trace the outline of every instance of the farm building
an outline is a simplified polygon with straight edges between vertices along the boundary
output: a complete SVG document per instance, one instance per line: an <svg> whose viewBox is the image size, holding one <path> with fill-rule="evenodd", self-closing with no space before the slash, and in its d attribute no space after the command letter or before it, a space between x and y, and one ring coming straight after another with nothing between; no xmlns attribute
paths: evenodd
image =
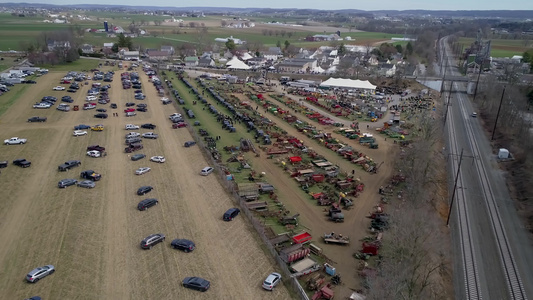
<svg viewBox="0 0 533 300"><path fill-rule="evenodd" d="M353 89L364 90L374 92L377 86L374 85L367 81L356 80L339 78L334 78L332 77L320 84L320 87L325 88L332 88L349 89Z"/></svg>

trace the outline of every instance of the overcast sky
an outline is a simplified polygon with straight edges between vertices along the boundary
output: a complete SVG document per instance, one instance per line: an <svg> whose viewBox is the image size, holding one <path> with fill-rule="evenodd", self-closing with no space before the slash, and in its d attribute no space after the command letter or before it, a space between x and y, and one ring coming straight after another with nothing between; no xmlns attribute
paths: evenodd
<svg viewBox="0 0 533 300"><path fill-rule="evenodd" d="M482 1L476 0L406 0L402 1L394 0L369 1L353 0L294 0L290 1L284 0L255 1L247 0L183 0L179 1L173 0L160 0L151 2L143 0L93 0L89 1L85 0L52 0L42 1L20 0L7 0L2 2L27 3L68 4L102 4L125 5L136 5L143 6L150 5L180 7L250 7L287 8L324 9L328 10L339 9L383 10L409 10L414 9L437 10L533 10L533 0L511 0L507 1L497 0L486 0Z"/></svg>

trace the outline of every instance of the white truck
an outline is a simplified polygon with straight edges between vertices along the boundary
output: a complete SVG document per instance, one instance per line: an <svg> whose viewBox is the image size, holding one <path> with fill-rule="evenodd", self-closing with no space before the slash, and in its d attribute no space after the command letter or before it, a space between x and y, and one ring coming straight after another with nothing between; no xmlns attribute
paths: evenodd
<svg viewBox="0 0 533 300"><path fill-rule="evenodd" d="M27 139L20 138L16 137L12 137L12 138L4 140L4 144L7 145L24 144L27 142Z"/></svg>

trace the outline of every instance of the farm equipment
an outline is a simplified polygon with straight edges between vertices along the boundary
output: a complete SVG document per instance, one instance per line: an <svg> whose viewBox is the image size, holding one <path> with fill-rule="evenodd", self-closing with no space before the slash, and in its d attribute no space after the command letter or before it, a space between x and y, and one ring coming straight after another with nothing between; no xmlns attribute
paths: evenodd
<svg viewBox="0 0 533 300"><path fill-rule="evenodd" d="M326 244L330 243L334 243L338 244L345 245L349 244L350 242L348 237L342 236L342 234L336 234L333 232L329 234L324 234L323 239Z"/></svg>
<svg viewBox="0 0 533 300"><path fill-rule="evenodd" d="M346 210L347 209L348 209L353 206L353 201L347 198L343 197L341 198L341 202Z"/></svg>
<svg viewBox="0 0 533 300"><path fill-rule="evenodd" d="M331 284L327 284L329 285L324 286L313 295L311 299L313 300L326 299L333 299L334 295L334 293L332 289L331 288Z"/></svg>
<svg viewBox="0 0 533 300"><path fill-rule="evenodd" d="M306 284L306 288L309 290L314 291L318 290L318 289L325 281L325 276L322 274L316 274L307 280Z"/></svg>
<svg viewBox="0 0 533 300"><path fill-rule="evenodd" d="M344 222L344 217L343 213L333 213L331 214L330 215L329 220L333 221L337 223L342 222Z"/></svg>
<svg viewBox="0 0 533 300"><path fill-rule="evenodd" d="M283 249L279 251L280 258L286 263L290 263L298 260L305 257L310 253L310 249L308 248L304 248L302 244L295 244L291 246Z"/></svg>
<svg viewBox="0 0 533 300"><path fill-rule="evenodd" d="M309 274L317 271L320 270L320 266L316 261L309 257L307 257L295 263L290 266L291 271L296 272L292 274L291 275L292 278L301 276Z"/></svg>
<svg viewBox="0 0 533 300"><path fill-rule="evenodd" d="M283 225L291 224L292 225L298 225L298 219L299 213L296 214L292 216L282 216L279 218L279 222Z"/></svg>
<svg viewBox="0 0 533 300"><path fill-rule="evenodd" d="M310 241L312 238L312 237L309 233L304 231L304 232L301 233L293 236L292 239L293 242L299 244L303 244Z"/></svg>
<svg viewBox="0 0 533 300"><path fill-rule="evenodd" d="M340 285L342 282L340 274L338 274L334 275L331 279L331 283L335 285Z"/></svg>

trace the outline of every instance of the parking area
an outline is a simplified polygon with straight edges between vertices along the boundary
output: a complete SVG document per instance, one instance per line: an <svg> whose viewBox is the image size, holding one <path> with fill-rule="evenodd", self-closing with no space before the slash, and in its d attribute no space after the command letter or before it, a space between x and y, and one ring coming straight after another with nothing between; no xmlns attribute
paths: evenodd
<svg viewBox="0 0 533 300"><path fill-rule="evenodd" d="M25 145L1 145L0 160L9 160L9 166L1 170L0 235L3 245L0 249L0 289L5 299L21 299L36 295L49 299L290 299L289 293L283 284L270 293L261 288L262 281L275 269L274 261L263 250L251 227L240 216L231 222L224 222L221 215L234 205L214 176L200 176L200 170L208 164L197 147L184 148L184 143L192 138L187 130L173 130L167 116L175 112L173 105L163 105L147 76L139 69L145 100L135 100L133 89L123 89L116 67L109 95L111 102L117 104L117 109L111 109L109 104L96 106L107 109L108 119L95 119L96 110L60 111L53 106L48 109L33 109L32 105L44 96L60 97L69 94L75 102L69 104L83 107L89 86L84 85L75 93L53 90L65 74L52 72L41 77L0 118L3 139L18 137L29 140ZM152 123L158 125L154 130L139 128L138 133L156 132L158 139L142 139L143 149L130 153L124 153L125 124ZM56 184L65 177L80 180L80 172L90 169L103 175L92 190L75 186L59 189ZM49 264L55 265L56 273L36 284L25 283L24 276L33 268ZM179 285L186 276L199 276L211 281L211 289L205 293L188 290ZM168 239L149 250L141 250L138 243L152 233L164 233ZM196 249L190 253L173 250L169 244L175 238L187 238L196 242ZM124 111L127 102L147 103L147 111L126 118ZM103 124L103 131L86 130L88 135L73 137L74 126L80 124ZM145 211L137 211L137 202L149 197L158 199L160 204ZM88 145L100 145L106 148L106 156L97 158L86 156ZM81 160L81 166L59 173L58 166L68 160ZM22 168L12 165L11 161L24 157L32 163L30 168ZM155 189L145 196L136 196L137 187L151 185ZM47 117L46 122L27 123L27 119L34 116ZM150 167L151 171L138 177L134 171L141 167ZM166 163L150 162L150 156L163 155ZM129 158L136 153L145 153L145 159L133 161Z"/></svg>

